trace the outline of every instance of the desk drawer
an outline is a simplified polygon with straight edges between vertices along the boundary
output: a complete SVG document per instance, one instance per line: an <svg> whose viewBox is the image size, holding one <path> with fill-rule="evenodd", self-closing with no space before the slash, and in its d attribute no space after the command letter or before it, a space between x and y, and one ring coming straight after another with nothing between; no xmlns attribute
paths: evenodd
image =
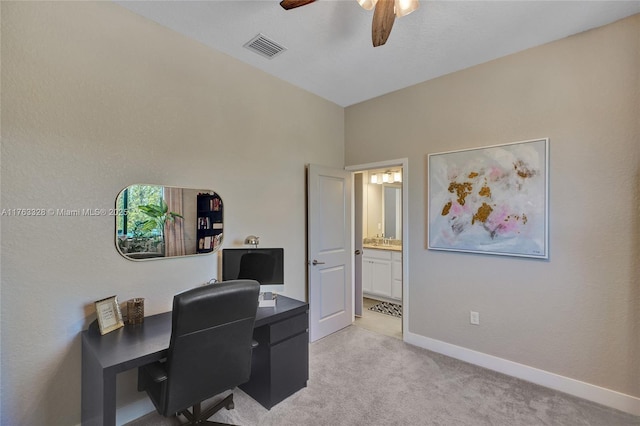
<svg viewBox="0 0 640 426"><path fill-rule="evenodd" d="M270 330L269 337L269 343L273 344L291 337L302 332L308 331L308 313L304 312L304 313L282 321L273 324L269 326Z"/></svg>

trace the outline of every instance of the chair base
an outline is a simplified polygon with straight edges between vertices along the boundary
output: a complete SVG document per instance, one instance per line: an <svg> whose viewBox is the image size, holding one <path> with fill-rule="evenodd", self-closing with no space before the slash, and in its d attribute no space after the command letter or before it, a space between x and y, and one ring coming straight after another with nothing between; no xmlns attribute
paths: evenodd
<svg viewBox="0 0 640 426"><path fill-rule="evenodd" d="M201 411L201 404L199 403L192 407L192 411L185 410L177 414L182 415L189 421L184 425L199 425L203 424L214 425L235 426L230 424L210 421L208 419L223 408L229 410L234 409L233 394L230 394L219 402L203 411Z"/></svg>

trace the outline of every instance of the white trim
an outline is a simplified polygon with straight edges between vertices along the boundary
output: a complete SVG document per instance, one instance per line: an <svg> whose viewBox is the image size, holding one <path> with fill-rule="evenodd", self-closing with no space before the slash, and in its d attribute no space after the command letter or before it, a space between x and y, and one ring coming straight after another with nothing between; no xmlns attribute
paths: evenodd
<svg viewBox="0 0 640 426"><path fill-rule="evenodd" d="M370 163L348 166L345 167L345 170L355 172L360 172L365 170L381 168L389 167L398 166L406 167L408 160L407 158L402 158L400 159L396 159ZM403 170L403 184L404 182L404 172Z"/></svg>
<svg viewBox="0 0 640 426"><path fill-rule="evenodd" d="M536 368L452 344L413 333L405 328L404 335L404 342L479 366L511 376L603 405L640 417L640 398L625 394Z"/></svg>
<svg viewBox="0 0 640 426"><path fill-rule="evenodd" d="M408 157L402 160L402 176L403 180L402 189L402 221L403 219L402 230L403 237L402 246L402 332L403 336L409 332L409 251L408 247L410 242L409 231L409 174Z"/></svg>
<svg viewBox="0 0 640 426"><path fill-rule="evenodd" d="M402 276L403 280L402 291L402 334L408 333L409 328L409 324L408 320L409 316L409 253L409 207L409 175L408 158L396 159L357 165L347 166L344 170L355 172L379 168L398 166L402 166L402 219L403 223L402 228Z"/></svg>
<svg viewBox="0 0 640 426"><path fill-rule="evenodd" d="M352 243L352 250L355 251L355 211L355 182L354 173L351 173L351 194L350 201L351 205L350 230L350 236ZM351 320L352 326L355 322L356 318L355 293L355 274L356 270L355 263L355 256L351 256L351 290L352 310ZM344 171L348 171L346 167Z"/></svg>

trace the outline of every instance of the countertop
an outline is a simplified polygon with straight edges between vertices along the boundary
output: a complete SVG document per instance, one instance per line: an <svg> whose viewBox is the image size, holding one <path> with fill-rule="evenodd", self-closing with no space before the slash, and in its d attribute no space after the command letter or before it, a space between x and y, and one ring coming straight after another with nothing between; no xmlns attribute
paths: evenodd
<svg viewBox="0 0 640 426"><path fill-rule="evenodd" d="M373 249L382 250L395 251L399 252L403 250L401 245L381 245L363 244L363 248L366 249Z"/></svg>

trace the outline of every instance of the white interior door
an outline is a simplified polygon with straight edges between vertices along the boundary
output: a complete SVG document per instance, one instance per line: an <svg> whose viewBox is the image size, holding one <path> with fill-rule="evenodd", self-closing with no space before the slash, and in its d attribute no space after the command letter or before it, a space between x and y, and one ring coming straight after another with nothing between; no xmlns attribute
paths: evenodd
<svg viewBox="0 0 640 426"><path fill-rule="evenodd" d="M311 164L308 168L308 240L309 296L310 322L309 326L310 340L314 341L333 333L351 324L353 319L352 282L351 201L351 173L343 170L331 169Z"/></svg>
<svg viewBox="0 0 640 426"><path fill-rule="evenodd" d="M354 312L355 316L361 317L363 309L363 289L362 284L363 276L362 277L363 230L363 173L356 173L353 177L354 184L353 185L354 198L353 206L354 210L353 221L353 229L354 259L353 263L354 271Z"/></svg>

